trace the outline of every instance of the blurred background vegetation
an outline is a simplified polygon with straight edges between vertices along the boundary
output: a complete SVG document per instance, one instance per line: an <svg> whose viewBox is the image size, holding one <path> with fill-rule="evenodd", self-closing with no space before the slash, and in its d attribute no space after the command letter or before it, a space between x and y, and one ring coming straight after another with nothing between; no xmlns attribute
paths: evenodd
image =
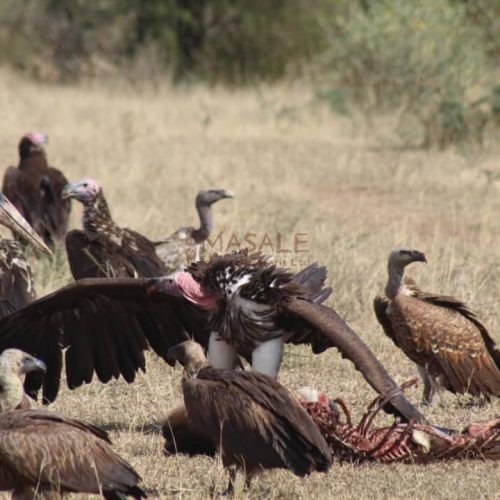
<svg viewBox="0 0 500 500"><path fill-rule="evenodd" d="M318 99L324 100L338 113L362 113L370 118L377 113L397 112L401 129L418 130L414 141L420 145L444 147L454 143L482 143L486 133L500 129L500 0L127 0L0 0L0 62L41 81L63 82L120 75L135 84L170 80L178 84L197 82L235 86L255 85L262 82L305 80L310 82Z"/></svg>

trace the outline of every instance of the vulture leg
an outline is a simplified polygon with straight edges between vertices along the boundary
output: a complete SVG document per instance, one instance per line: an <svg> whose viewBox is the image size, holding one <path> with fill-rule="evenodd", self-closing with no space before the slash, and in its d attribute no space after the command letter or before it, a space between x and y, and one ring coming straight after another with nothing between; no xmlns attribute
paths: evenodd
<svg viewBox="0 0 500 500"><path fill-rule="evenodd" d="M284 342L282 338L280 337L262 343L255 348L252 353L252 370L261 373L263 373L275 379L277 378L282 359Z"/></svg>
<svg viewBox="0 0 500 500"><path fill-rule="evenodd" d="M224 340L215 332L212 332L210 336L208 350L208 359L211 366L218 369L226 369L230 370L234 369L238 361L238 356L235 347Z"/></svg>
<svg viewBox="0 0 500 500"><path fill-rule="evenodd" d="M422 403L431 406L433 403L437 389L435 381L433 380L426 367L417 364L418 371L421 378L424 384L424 387Z"/></svg>

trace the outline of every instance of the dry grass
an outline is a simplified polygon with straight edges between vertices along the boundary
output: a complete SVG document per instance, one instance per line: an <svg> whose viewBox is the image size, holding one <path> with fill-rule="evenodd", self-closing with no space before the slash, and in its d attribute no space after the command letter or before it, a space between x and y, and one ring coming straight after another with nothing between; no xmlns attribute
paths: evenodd
<svg viewBox="0 0 500 500"><path fill-rule="evenodd" d="M215 206L217 227L229 232L291 236L298 231L310 234L310 258L328 265L334 292L330 302L368 343L400 383L416 375L413 365L385 338L372 313L372 298L384 288L386 255L395 245L406 244L427 252L428 266L414 265L413 273L427 289L458 295L472 304L499 340L500 249L499 147L491 143L480 153L405 151L397 148L387 126L364 127L354 121L332 117L326 111L311 104L307 88L263 88L258 91L174 90L168 87L138 91L110 84L93 87L48 87L28 83L1 72L0 104L3 114L0 130L0 153L5 165L17 162L16 145L21 132L41 128L51 136L48 152L52 164L61 167L71 180L91 175L103 184L117 222L155 239L196 220L192 201L197 189L209 186L233 189L238 197ZM180 371L171 369L150 355L147 370L132 386L119 381L103 386L97 382L73 392L64 389L52 409L110 429L117 449L138 469L153 497L199 498L216 497L228 480L219 463L206 458L164 457L158 426L170 408L180 401ZM266 473L253 482L249 498L355 498L406 497L463 498L500 496L499 464L478 461L436 464L429 466L334 466L329 475L315 475L303 481L284 471ZM307 349L289 347L280 379L291 389L308 384L348 399L358 416L374 394L355 370L333 350L315 358ZM472 407L467 400L447 395L434 409L422 409L434 423L460 428L469 422L487 419L500 413L499 402ZM63 257L57 267L37 262L38 291L41 296L71 280ZM80 206L74 206L73 226L79 226ZM409 398L418 403L421 389L410 391Z"/></svg>

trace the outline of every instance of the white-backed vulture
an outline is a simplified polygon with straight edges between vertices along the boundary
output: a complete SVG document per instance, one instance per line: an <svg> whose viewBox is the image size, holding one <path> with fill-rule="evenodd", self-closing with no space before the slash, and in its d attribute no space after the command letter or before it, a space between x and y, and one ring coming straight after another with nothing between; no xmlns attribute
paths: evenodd
<svg viewBox="0 0 500 500"><path fill-rule="evenodd" d="M397 385L367 346L332 309L320 304L332 291L324 287L326 268L314 264L295 274L279 268L261 255L243 251L223 256L215 256L207 263L195 263L188 270L168 278L148 279L93 279L81 280L35 302L0 321L0 350L10 347L16 347L37 355L47 364L48 371L44 385L44 398L50 402L56 397L59 387L64 348L67 380L70 389L91 381L94 371L103 383L121 375L129 382L133 382L137 370L145 368L144 350L150 347L166 361L168 348L192 337L207 348L211 364L216 368L232 368L239 365L239 355L251 362L253 369L275 377L280 367L284 343L311 344L314 353L320 353L331 347L337 347L343 356L349 359L377 392L384 394L395 390ZM423 421L424 417L401 394L387 404L385 409L396 413L403 418Z"/></svg>
<svg viewBox="0 0 500 500"><path fill-rule="evenodd" d="M30 264L24 255L22 246L15 240L0 239L0 318L5 316L33 301L35 297L33 278ZM0 224L7 227L17 236L30 244L36 249L50 255L51 253L43 241L23 217L16 208L4 195L0 193Z"/></svg>
<svg viewBox="0 0 500 500"><path fill-rule="evenodd" d="M46 366L42 361L18 349L7 349L0 354L0 413L11 410L20 408L25 409L31 407L30 399L25 394L23 385L27 374L31 374L42 378L46 372Z"/></svg>
<svg viewBox="0 0 500 500"><path fill-rule="evenodd" d="M122 499L128 496L138 499L147 497L144 492L137 484L142 480L134 468L113 451L107 433L93 426L43 410L21 410L9 411L0 415L0 491L13 491L12 498L59 498L68 493L88 493L101 494L104 498L112 500Z"/></svg>
<svg viewBox="0 0 500 500"><path fill-rule="evenodd" d="M214 223L211 207L214 203L222 199L234 198L234 194L230 191L221 189L200 190L196 196L195 203L196 209L199 217L200 225L198 229L191 226L185 227L181 227L170 236L164 240L155 242L155 246L156 252L164 263L168 274L178 271L184 270L191 262L202 260L203 243L208 239L213 230Z"/></svg>
<svg viewBox="0 0 500 500"><path fill-rule="evenodd" d="M386 297L377 296L374 301L374 307L377 318L386 333L393 341L417 366L424 383L423 400L428 403L432 403L437 390L442 387L454 393L490 396L500 396L500 351L485 327L467 305L456 298L427 293L419 289L413 281L404 279L404 268L413 262L426 262L425 255L421 252L404 248L395 250L389 255L388 268L389 277L385 292Z"/></svg>
<svg viewBox="0 0 500 500"><path fill-rule="evenodd" d="M2 191L12 202L28 222L43 239L47 245L51 245L58 240L62 240L67 230L71 204L61 198L61 192L67 180L60 170L49 166L44 148L48 137L43 133L31 132L26 134L21 138L18 148L20 157L18 167L9 167L6 171L4 177Z"/></svg>
<svg viewBox="0 0 500 500"><path fill-rule="evenodd" d="M206 434L220 453L224 467L245 471L247 482L262 469L285 468L300 477L316 471L325 472L332 466L331 452L319 429L299 403L295 396L272 378L260 373L215 369L209 366L202 347L194 341L187 341L169 349L169 357L179 362L185 369L182 384L185 405L192 429ZM230 489L234 482L234 474L231 475Z"/></svg>
<svg viewBox="0 0 500 500"><path fill-rule="evenodd" d="M94 277L152 277L168 274L161 259L156 255L154 244L141 234L129 229L119 227L113 220L102 189L94 179L84 179L74 183L70 183L65 186L62 195L66 199L75 199L83 204L83 230L73 230L68 233L65 240L67 255L71 271L75 280Z"/></svg>

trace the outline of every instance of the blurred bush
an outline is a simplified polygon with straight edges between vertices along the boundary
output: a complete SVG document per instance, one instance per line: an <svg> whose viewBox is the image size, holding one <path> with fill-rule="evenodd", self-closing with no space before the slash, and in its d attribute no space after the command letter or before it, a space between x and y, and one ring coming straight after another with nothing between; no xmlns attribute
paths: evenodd
<svg viewBox="0 0 500 500"><path fill-rule="evenodd" d="M421 144L429 146L466 142L482 142L486 130L500 123L499 86L495 87L500 57L500 0L105 0L0 0L0 63L8 64L36 78L56 81L73 80L89 76L118 73L135 82L160 80L167 74L175 81L198 80L236 85L250 84L261 81L308 76L319 90L318 94L338 112L348 113L358 108L365 114L398 110L402 120L414 120L421 130Z"/></svg>
<svg viewBox="0 0 500 500"><path fill-rule="evenodd" d="M324 20L325 31L329 36L329 47L321 61L321 73L327 75L320 93L334 107L345 113L349 111L347 103L358 106L365 113L369 113L398 109L405 120L409 116L419 123L423 135L421 143L426 146L445 146L466 141L482 142L486 126L493 118L493 93L488 49L493 54L497 49L490 42L489 34L478 22L471 22L469 17L470 2L423 0L412 2L405 0L379 0L366 3L365 8L354 8L342 16Z"/></svg>

